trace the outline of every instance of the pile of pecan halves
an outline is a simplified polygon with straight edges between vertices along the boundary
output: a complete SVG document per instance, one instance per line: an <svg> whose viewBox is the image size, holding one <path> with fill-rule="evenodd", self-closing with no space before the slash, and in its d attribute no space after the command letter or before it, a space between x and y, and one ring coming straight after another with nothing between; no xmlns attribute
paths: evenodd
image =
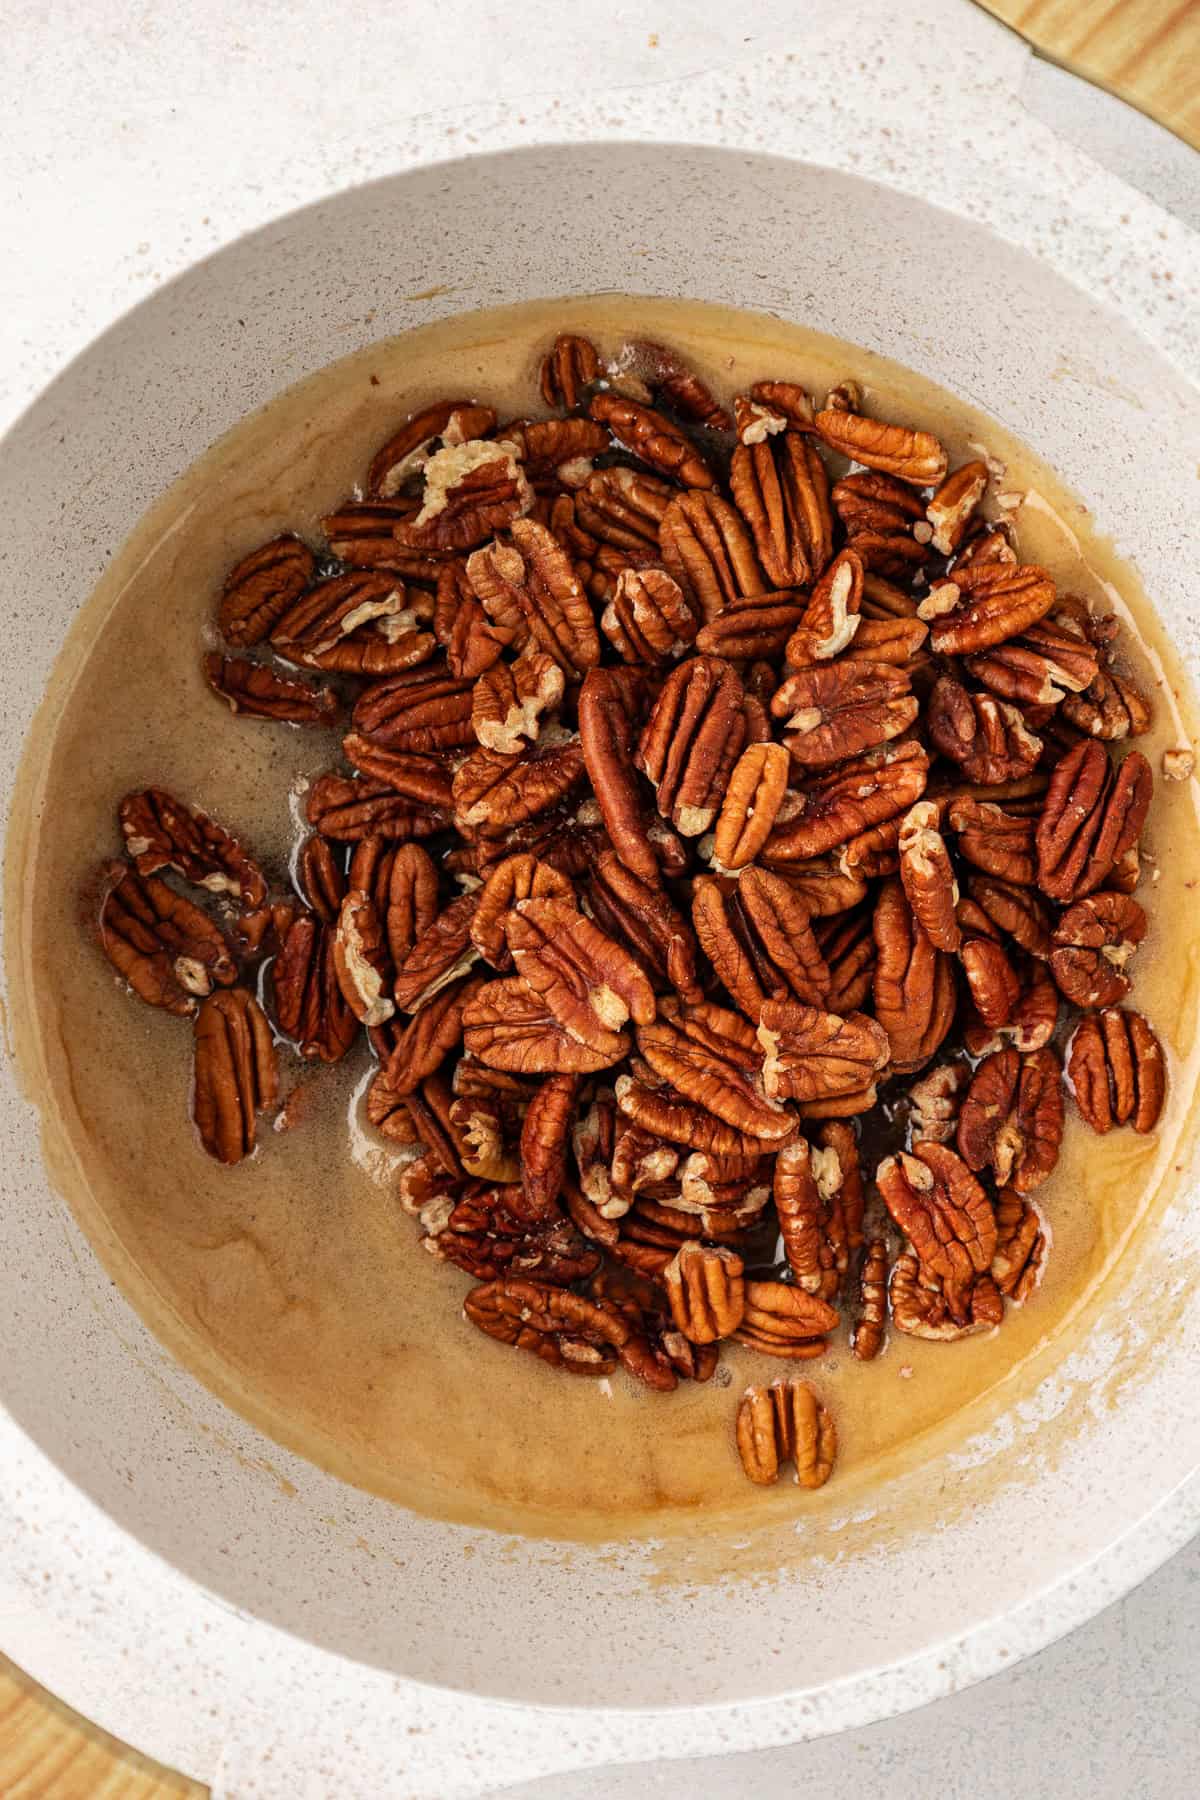
<svg viewBox="0 0 1200 1800"><path fill-rule="evenodd" d="M419 1220L425 1249L474 1277L465 1316L487 1334L567 1370L605 1377L620 1366L655 1390L712 1377L724 1339L788 1362L820 1357L847 1306L854 1355L873 1359L888 1330L946 1342L995 1326L1037 1283L1047 1240L1031 1197L1056 1165L1067 1091L1091 1128L1153 1130L1164 1100L1164 1055L1149 1023L1124 1003L1146 916L1133 895L1153 775L1144 756L1119 745L1149 727L1148 703L1112 662L1116 621L1059 592L1045 569L1023 563L985 461L955 468L929 433L872 417L850 381L817 406L792 382L759 381L727 411L671 351L637 343L606 369L586 338L561 336L541 366L549 416L503 424L485 403L448 399L413 416L371 462L364 491L326 520L320 549L283 535L239 562L223 588L208 681L240 714L341 731L342 764L309 785L291 898L216 821L155 787L127 796L119 809L127 860L106 864L99 933L111 961L141 999L195 1019L194 1118L207 1151L230 1164L254 1149L257 1115L279 1101L278 1045L328 1064L347 1055L364 1027L378 1064L364 1099L369 1124L404 1151L397 1198ZM772 1482L786 1460L806 1487L825 1481L835 1458L835 1424L803 1381L749 1387L737 1413L737 1443L751 1480Z"/></svg>

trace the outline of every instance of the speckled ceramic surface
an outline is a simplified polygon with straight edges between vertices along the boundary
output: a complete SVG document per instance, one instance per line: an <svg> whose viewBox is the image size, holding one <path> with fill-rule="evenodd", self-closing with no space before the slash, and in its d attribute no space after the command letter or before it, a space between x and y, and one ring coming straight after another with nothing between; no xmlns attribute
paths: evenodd
<svg viewBox="0 0 1200 1800"><path fill-rule="evenodd" d="M431 1525L346 1488L261 1438L183 1374L134 1318L44 1180L30 1115L5 1075L0 1315L0 1595L11 1653L98 1721L228 1795L480 1794L508 1779L599 1760L746 1748L839 1729L946 1693L1065 1632L1164 1558L1200 1521L1200 1429L1191 1406L1200 1306L1188 1301L1200 1239L1181 1193L1156 1249L1057 1380L934 1474L943 1528L870 1555L832 1555L807 1585L663 1581L656 1550L572 1554ZM489 103L473 69L452 113L412 117L346 66L330 83L358 151L331 153L326 131L273 178L270 112L252 127L236 103L254 48L227 70L237 147L262 153L245 193L217 187L219 239L364 175L401 172L259 229L155 293L60 374L9 435L0 458L11 607L0 726L7 771L66 624L130 524L199 451L252 406L351 347L451 310L558 292L621 287L772 308L911 363L999 415L1085 495L1170 616L1196 670L1200 589L1183 541L1200 459L1197 238L1028 119L1011 93L1021 49L969 8L936 0L896 45L884 6L813 6L801 52L775 27L763 53L720 75L702 71L725 52L704 44L690 80L586 97L551 35L550 88L513 109L514 65L498 53ZM1137 1315L1163 1289L1181 1294L1172 1334L1148 1351ZM198 242L176 228L158 273L189 270ZM416 60L406 92L437 95L440 75ZM54 296L56 360L79 336ZM86 333L117 307L79 293ZM195 200L196 171L182 159L168 171L180 192ZM30 393L52 368L16 347ZM1054 1419L1072 1422L1042 1469L1044 1435ZM183 1713L166 1700L171 1688L205 1696Z"/></svg>

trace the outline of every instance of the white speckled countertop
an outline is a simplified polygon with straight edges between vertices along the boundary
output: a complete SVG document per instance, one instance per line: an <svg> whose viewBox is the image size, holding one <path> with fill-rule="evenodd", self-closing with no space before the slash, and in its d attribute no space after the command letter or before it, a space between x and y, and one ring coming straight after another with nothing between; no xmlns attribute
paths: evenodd
<svg viewBox="0 0 1200 1800"><path fill-rule="evenodd" d="M325 193L431 156L470 151L478 125L492 142L556 138L559 96L577 95L586 71L595 117L636 137L675 136L659 97L663 84L689 77L696 116L728 116L730 142L770 147L771 123L746 116L738 69L769 54L810 60L815 124L790 132L796 152L821 159L820 119L837 120L839 56L875 62L879 113L845 163L982 216L1025 203L1017 188L999 199L978 178L1003 151L1003 110L1016 102L1085 150L1072 166L1074 205L1101 209L1109 179L1087 159L1095 157L1193 223L1200 217L1200 164L1145 121L1055 72L1031 66L1023 45L960 0L934 0L906 12L906 30L936 34L943 81L994 91L997 117L950 169L903 129L912 116L887 84L885 0L811 0L806 9L748 0L734 10L677 3L565 9L530 0L471 6L412 0L403 8L328 9L308 0L263 0L251 10L227 0L94 0L86 7L17 0L6 22L7 125L0 147L0 222L9 251L0 282L0 426L6 425L78 349L166 278L239 234ZM1200 1653L1200 1544L1192 1544L1134 1594L1055 1647L991 1682L900 1719L807 1744L715 1760L523 1778L557 1766L546 1726L522 1728L520 1714L434 1693L414 1708L399 1795L435 1800L494 1791L536 1800L759 1796L886 1787L893 1800L930 1793L983 1800L1013 1793L1155 1800L1200 1788L1200 1715L1194 1673ZM1104 279L1134 289L1144 334L1181 361L1195 355L1196 299L1165 290L1160 271L1125 260L1117 241L1103 253ZM53 1618L33 1626L34 1611L0 1614L0 1647L55 1687ZM202 1716L207 1700L186 1681L178 1645L163 1644L164 1707ZM213 1785L219 1800L269 1792L229 1745ZM1061 264L1050 207L1025 232L1029 244ZM335 1779L308 1771L292 1790L322 1800L338 1791ZM445 1750L453 1710L468 1749L455 1772ZM1160 236L1168 263L1174 224L1164 212ZM630 1750L596 1741L589 1759ZM278 1720L280 1762L292 1728Z"/></svg>

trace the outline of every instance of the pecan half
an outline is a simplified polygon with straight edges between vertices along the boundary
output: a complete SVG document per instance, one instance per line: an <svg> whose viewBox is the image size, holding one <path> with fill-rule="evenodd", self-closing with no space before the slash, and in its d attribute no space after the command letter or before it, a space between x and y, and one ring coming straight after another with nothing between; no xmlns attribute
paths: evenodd
<svg viewBox="0 0 1200 1800"><path fill-rule="evenodd" d="M767 698L775 686L774 665L782 658L786 645L803 620L808 602L789 591L761 593L733 601L701 628L696 637L696 646L699 651L733 661L765 661L771 681L762 698Z"/></svg>
<svg viewBox="0 0 1200 1800"><path fill-rule="evenodd" d="M579 1089L578 1077L571 1074L556 1074L542 1082L527 1109L520 1137L520 1165L523 1215L536 1218L552 1214L564 1181Z"/></svg>
<svg viewBox="0 0 1200 1800"><path fill-rule="evenodd" d="M531 750L515 756L484 748L477 749L461 764L453 779L455 814L460 829L477 829L494 836L549 812L584 781L585 769L583 751L577 739L558 743L542 743Z"/></svg>
<svg viewBox="0 0 1200 1800"><path fill-rule="evenodd" d="M333 938L333 958L339 986L348 1006L358 1020L368 1027L379 1026L392 1017L395 1007L385 990L392 965L382 924L372 896L360 888L350 888L342 901Z"/></svg>
<svg viewBox="0 0 1200 1800"><path fill-rule="evenodd" d="M710 622L734 599L762 594L765 586L753 543L739 512L719 494L693 489L674 498L663 515L659 529L659 543L663 564L680 588L699 624Z"/></svg>
<svg viewBox="0 0 1200 1800"><path fill-rule="evenodd" d="M832 521L828 476L820 456L808 436L787 429L782 434L770 433L750 443L744 438L734 452L730 469L730 488L737 506L747 523L768 581L776 588L807 586L821 575L832 554Z"/></svg>
<svg viewBox="0 0 1200 1800"><path fill-rule="evenodd" d="M697 939L731 997L748 1018L757 1023L766 998L796 998L812 1005L823 1005L829 990L829 974L801 898L785 880L769 871L751 867L743 871L735 893L727 896L723 883L710 877L698 877L693 884L693 918Z"/></svg>
<svg viewBox="0 0 1200 1800"><path fill-rule="evenodd" d="M960 766L969 782L990 785L1022 778L1034 768L1042 752L1042 740L1030 731L1019 709L988 694L972 693L950 675L936 681L928 703L927 722L930 739L943 756Z"/></svg>
<svg viewBox="0 0 1200 1800"><path fill-rule="evenodd" d="M789 675L773 696L769 707L773 716L786 722L784 742L793 761L805 767L824 767L851 757L859 756L897 737L913 723L920 711L906 672L883 664L860 662L848 657L829 664L817 664Z"/></svg>
<svg viewBox="0 0 1200 1800"><path fill-rule="evenodd" d="M519 853L501 860L493 867L479 893L469 927L471 941L480 954L493 968L503 971L512 968L512 959L503 933L508 915L517 901L533 897L558 896L571 901L574 892L571 882L555 868L529 853Z"/></svg>
<svg viewBox="0 0 1200 1800"><path fill-rule="evenodd" d="M757 1485L772 1485L778 1478L781 1466L788 1461L794 1462L796 1483L810 1490L821 1487L829 1479L836 1456L837 1436L833 1420L806 1382L792 1379L746 1389L738 1408L736 1427L737 1448L747 1477Z"/></svg>
<svg viewBox="0 0 1200 1800"><path fill-rule="evenodd" d="M1153 776L1147 760L1138 751L1129 752L1115 773L1102 746L1087 740L1063 757L1053 769L1036 832L1037 884L1049 897L1064 902L1077 901L1101 887L1123 855L1138 841L1153 789Z"/></svg>
<svg viewBox="0 0 1200 1800"><path fill-rule="evenodd" d="M958 1118L956 1140L960 1155L974 1172L990 1166L998 1182L1024 1194L1031 1192L1049 1176L1057 1161L1064 1123L1061 1071L1053 1052L1045 1048L1022 1057L1010 1047L983 1058L972 1076Z"/></svg>
<svg viewBox="0 0 1200 1800"><path fill-rule="evenodd" d="M814 927L814 935L829 973L829 989L825 1003L827 1010L845 1015L862 1009L871 994L876 954L873 936L871 910L862 908L821 920Z"/></svg>
<svg viewBox="0 0 1200 1800"><path fill-rule="evenodd" d="M592 1300L563 1288L527 1279L507 1278L486 1283L471 1290L464 1302L464 1314L477 1328L501 1342L526 1350L551 1366L586 1375L601 1376L611 1374L636 1332L628 1317L611 1302Z"/></svg>
<svg viewBox="0 0 1200 1800"><path fill-rule="evenodd" d="M375 454L368 469L366 489L370 497L387 499L400 492L407 482L422 472L434 445L438 440L457 445L487 436L496 426L496 415L493 409L468 400L439 400L408 418L404 425Z"/></svg>
<svg viewBox="0 0 1200 1800"><path fill-rule="evenodd" d="M805 1360L821 1355L827 1347L825 1334L835 1328L839 1321L838 1313L819 1297L791 1284L766 1280L748 1280L745 1285L745 1308L742 1321L733 1334L737 1341L762 1353L783 1358Z"/></svg>
<svg viewBox="0 0 1200 1800"><path fill-rule="evenodd" d="M772 743L755 743L746 747L732 771L716 822L714 849L715 863L727 871L741 870L752 862L770 834L787 788L789 760L785 747Z"/></svg>
<svg viewBox="0 0 1200 1800"><path fill-rule="evenodd" d="M986 873L1018 886L1032 886L1036 875L1035 848L1035 820L1012 812L997 804L961 796L950 801L947 812L948 821L956 836L956 848L967 861Z"/></svg>
<svg viewBox="0 0 1200 1800"><path fill-rule="evenodd" d="M1066 1080L1080 1114L1092 1129L1102 1136L1114 1127L1130 1124L1136 1133L1147 1134L1153 1131L1161 1114L1166 1088L1165 1061L1159 1040L1144 1017L1131 1009L1109 1008L1081 1019L1066 1051Z"/></svg>
<svg viewBox="0 0 1200 1800"><path fill-rule="evenodd" d="M902 818L897 843L901 882L912 913L935 949L953 953L959 948L961 933L955 914L959 892L948 850L940 829L940 809L935 803L926 799L917 802Z"/></svg>
<svg viewBox="0 0 1200 1800"><path fill-rule="evenodd" d="M393 989L396 1006L404 1011L417 1012L448 985L467 973L479 958L479 952L471 937L471 929L478 904L478 895L470 891L453 901L429 921L397 967Z"/></svg>
<svg viewBox="0 0 1200 1800"><path fill-rule="evenodd" d="M1035 890L985 876L971 876L967 882L968 896L981 910L995 930L1012 938L1020 948L1032 955L1043 959L1050 956L1052 945L1052 916L1049 908Z"/></svg>
<svg viewBox="0 0 1200 1800"><path fill-rule="evenodd" d="M779 1143L793 1134L794 1118L771 1098L764 1099L754 1078L760 1074L762 1053L753 1028L736 1015L708 1001L687 1008L665 1003L654 1023L637 1028L638 1049L653 1071L685 1098L734 1128L741 1138L759 1138L765 1143ZM692 1143L694 1148L738 1151L743 1145L676 1137L675 1130L643 1121L660 1136ZM622 1103L622 1091L618 1083L618 1102Z"/></svg>
<svg viewBox="0 0 1200 1800"><path fill-rule="evenodd" d="M840 1169L836 1151L812 1150L807 1140L799 1137L781 1148L776 1158L773 1179L773 1194L785 1256L799 1287L828 1301L835 1297L845 1265L844 1242L840 1246L832 1229L830 1202L840 1183Z"/></svg>
<svg viewBox="0 0 1200 1800"><path fill-rule="evenodd" d="M227 701L233 713L311 726L330 725L340 709L337 696L333 691L278 674L269 665L213 653L206 654L203 664L206 679L216 694Z"/></svg>
<svg viewBox="0 0 1200 1800"><path fill-rule="evenodd" d="M1014 566L1003 563L973 563L967 567L958 564L952 577L934 584L928 596L918 607L918 616L929 624L931 648L940 655L973 655L1022 633L1052 610L1057 596L1053 580L1046 570L1037 565Z"/></svg>
<svg viewBox="0 0 1200 1800"><path fill-rule="evenodd" d="M337 973L332 930L311 914L301 912L292 925L271 968L275 1018L281 1032L296 1043L303 1057L333 1063L345 1055L357 1036L358 1021L342 993Z"/></svg>
<svg viewBox="0 0 1200 1800"><path fill-rule="evenodd" d="M193 1115L202 1144L210 1156L225 1164L236 1164L255 1148L257 1114L278 1100L278 1081L275 1051L269 1025L255 998L244 988L232 988L207 998L195 1016Z"/></svg>
<svg viewBox="0 0 1200 1800"><path fill-rule="evenodd" d="M902 816L924 792L930 760L919 744L909 742L876 750L807 779L799 791L795 811L784 806L761 852L763 860L776 864L808 861L875 827Z"/></svg>
<svg viewBox="0 0 1200 1800"><path fill-rule="evenodd" d="M685 838L699 836L712 826L746 735L742 686L731 666L716 657L694 657L665 680L638 744L634 762L654 785L659 813L670 820Z"/></svg>
<svg viewBox="0 0 1200 1800"><path fill-rule="evenodd" d="M859 1297L857 1313L852 1335L852 1352L859 1361L874 1361L883 1346L888 1310L888 1256L886 1242L882 1237L873 1237L866 1245L859 1278Z"/></svg>
<svg viewBox="0 0 1200 1800"><path fill-rule="evenodd" d="M505 438L515 445L526 473L538 487L561 484L572 487L580 487L592 471L592 460L609 446L608 436L600 425L583 418L520 421L505 428Z"/></svg>
<svg viewBox="0 0 1200 1800"><path fill-rule="evenodd" d="M125 863L113 860L102 866L103 893L97 919L100 947L132 991L142 1000L181 1017L195 1013L198 999L210 994L215 983L228 986L237 979L236 964L224 935L201 909L153 876L142 878Z"/></svg>
<svg viewBox="0 0 1200 1800"><path fill-rule="evenodd" d="M1057 1023L1059 1001L1057 989L1045 968L1035 960L1018 957L1010 958L1011 968L1017 975L1019 991L1007 1022L997 1027L989 1027L976 1017L968 1022L964 1031L964 1043L969 1054L976 1057L985 1055L1010 1043L1022 1053L1039 1049L1049 1042Z"/></svg>
<svg viewBox="0 0 1200 1800"><path fill-rule="evenodd" d="M546 405L573 411L580 402L584 392L600 376L600 359L594 345L586 338L577 334L564 333L559 335L542 361L539 378L540 390Z"/></svg>
<svg viewBox="0 0 1200 1800"><path fill-rule="evenodd" d="M827 445L852 461L917 487L933 486L941 482L946 474L947 453L937 439L925 432L882 422L842 408L828 408L817 413L814 420L815 429Z"/></svg>
<svg viewBox="0 0 1200 1800"><path fill-rule="evenodd" d="M421 628L415 612L405 604L405 586L392 574L368 571L355 571L328 579L309 589L272 627L270 641L277 653L288 661L307 668L370 676L387 676L429 660L437 646L432 633Z"/></svg>
<svg viewBox="0 0 1200 1800"><path fill-rule="evenodd" d="M451 772L441 756L382 748L353 731L342 739L342 750L347 760L361 774L386 786L407 801L421 802L432 807L448 808L452 800Z"/></svg>
<svg viewBox="0 0 1200 1800"><path fill-rule="evenodd" d="M413 801L395 792L389 785L376 780L347 778L331 773L321 776L310 788L305 806L306 819L320 834L339 841L354 842L373 836L399 841L431 836L448 828L453 818L447 809Z"/></svg>
<svg viewBox="0 0 1200 1800"><path fill-rule="evenodd" d="M960 960L975 1010L983 1024L992 1030L1009 1024L1020 999L1021 987L1019 976L1003 946L989 937L968 936L960 948Z"/></svg>
<svg viewBox="0 0 1200 1800"><path fill-rule="evenodd" d="M580 740L587 772L617 857L639 878L652 885L659 883L659 866L648 836L633 761L634 720L628 693L611 670L594 669L587 675L579 694L578 713Z"/></svg>
<svg viewBox="0 0 1200 1800"><path fill-rule="evenodd" d="M958 1296L956 1309L952 1307L940 1279L921 1264L915 1255L905 1251L893 1266L889 1287L889 1300L893 1322L897 1330L907 1335L936 1342L950 1342L991 1329L1000 1324L1003 1318L1004 1300L991 1273L977 1276L966 1292Z"/></svg>
<svg viewBox="0 0 1200 1800"><path fill-rule="evenodd" d="M1057 706L1068 694L1086 690L1098 674L1097 651L1086 639L1057 621L1057 615L1039 621L1017 636L976 655L966 656L964 666L972 677L1003 698L1020 704Z"/></svg>
<svg viewBox="0 0 1200 1800"><path fill-rule="evenodd" d="M996 1200L997 1246L990 1272L1001 1294L1020 1305L1028 1298L1040 1281L1047 1245L1046 1238L1036 1209L1018 1193L1011 1189L1003 1189Z"/></svg>
<svg viewBox="0 0 1200 1800"><path fill-rule="evenodd" d="M264 544L244 558L226 575L218 613L218 629L231 646L246 647L259 642L269 634L275 622L297 601L311 583L316 566L314 555L300 539L287 533Z"/></svg>
<svg viewBox="0 0 1200 1800"><path fill-rule="evenodd" d="M556 662L569 680L577 681L600 660L600 644L591 605L569 557L550 531L534 519L515 519L510 531L522 564L522 575L513 587L530 638L542 652Z"/></svg>
<svg viewBox="0 0 1200 1800"><path fill-rule="evenodd" d="M1115 1006L1128 992L1132 983L1125 970L1148 928L1145 912L1129 895L1103 891L1077 902L1066 910L1054 932L1050 966L1058 987L1068 999L1082 1008Z"/></svg>
<svg viewBox="0 0 1200 1800"><path fill-rule="evenodd" d="M997 1240L994 1210L985 1191L965 1163L947 1146L919 1141L911 1154L903 1152L884 1160L876 1171L877 1185L892 1218L912 1244L923 1270L941 1283L950 1317L957 1326L970 1322L970 1297L975 1278L989 1271Z"/></svg>
<svg viewBox="0 0 1200 1800"><path fill-rule="evenodd" d="M683 655L697 634L697 620L677 581L663 569L624 568L618 576L613 594L601 617L600 628L625 662L656 665Z"/></svg>
<svg viewBox="0 0 1200 1800"><path fill-rule="evenodd" d="M383 923L391 962L399 968L437 913L437 872L427 852L415 842L393 846L367 839L357 845L350 866L351 883L371 892Z"/></svg>
<svg viewBox="0 0 1200 1800"><path fill-rule="evenodd" d="M762 1085L768 1097L793 1099L803 1102L844 1102L847 1114L866 1110L874 1101L874 1082L889 1060L888 1034L879 1023L859 1012L844 1017L793 1001L766 1000L762 1007L756 1034L763 1050Z"/></svg>
<svg viewBox="0 0 1200 1800"><path fill-rule="evenodd" d="M730 1335L740 1326L745 1308L744 1266L740 1255L729 1249L685 1241L665 1268L661 1278L676 1327L691 1343L710 1344Z"/></svg>
<svg viewBox="0 0 1200 1800"><path fill-rule="evenodd" d="M373 500L344 502L337 512L322 519L322 527L331 553L350 568L388 571L414 581L436 585L441 567L438 553L428 554L401 543L397 534L411 523L420 505L414 498L402 497L391 501Z"/></svg>
<svg viewBox="0 0 1200 1800"><path fill-rule="evenodd" d="M685 487L708 489L716 487L715 477L702 456L682 430L656 410L612 391L596 393L589 402L590 415L606 428L623 448Z"/></svg>
<svg viewBox="0 0 1200 1800"><path fill-rule="evenodd" d="M911 1139L946 1143L954 1137L962 1099L971 1078L971 1070L966 1063L952 1062L938 1066L910 1085L907 1095Z"/></svg>
<svg viewBox="0 0 1200 1800"><path fill-rule="evenodd" d="M624 865L611 849L600 853L587 892L587 907L606 934L628 945L652 981L675 991L686 1003L702 998L696 977L696 942L685 919L662 888L649 886Z"/></svg>
<svg viewBox="0 0 1200 1800"><path fill-rule="evenodd" d="M394 523L393 534L401 548L428 554L462 552L479 545L529 511L534 497L519 461L519 446L501 437L444 446L425 462L421 510Z"/></svg>
<svg viewBox="0 0 1200 1800"><path fill-rule="evenodd" d="M575 507L577 522L603 546L619 554L622 566L659 562L659 525L677 490L652 475L621 466L594 471L576 497Z"/></svg>
<svg viewBox="0 0 1200 1800"><path fill-rule="evenodd" d="M808 861L781 864L778 872L801 898L810 918L826 918L841 914L856 906L866 897L868 889L866 880L845 871L829 856Z"/></svg>
<svg viewBox="0 0 1200 1800"><path fill-rule="evenodd" d="M691 421L714 430L730 430L734 422L698 375L684 363L675 351L659 344L643 340L633 340L623 346L620 361L621 370L628 368L645 378L657 399L665 402L674 412Z"/></svg>
<svg viewBox="0 0 1200 1800"><path fill-rule="evenodd" d="M165 868L173 869L186 880L214 894L231 899L252 910L264 905L267 895L266 881L261 871L234 837L205 813L182 803L162 788L150 788L125 795L119 806L119 822L126 850L142 876L150 876Z"/></svg>
<svg viewBox="0 0 1200 1800"><path fill-rule="evenodd" d="M1101 667L1085 691L1064 695L1061 713L1070 724L1103 741L1114 741L1145 734L1151 727L1153 715L1150 703L1128 676L1119 675L1110 667Z"/></svg>
<svg viewBox="0 0 1200 1800"><path fill-rule="evenodd" d="M445 668L421 667L368 686L356 701L352 717L356 732L383 748L414 753L426 753L468 746L475 740L472 722L473 681L454 677Z"/></svg>
<svg viewBox="0 0 1200 1800"><path fill-rule="evenodd" d="M797 669L830 660L844 652L858 635L861 624L860 611L864 578L863 564L854 549L848 548L841 551L826 568L815 585L800 623L785 645L785 659L790 669Z"/></svg>
<svg viewBox="0 0 1200 1800"><path fill-rule="evenodd" d="M926 507L926 517L932 529L931 543L934 550L945 556L953 555L965 538L976 510L986 490L989 473L986 462L975 460L961 466L945 477Z"/></svg>
<svg viewBox="0 0 1200 1800"><path fill-rule="evenodd" d="M539 996L520 977L487 982L476 992L466 1010L463 1023L463 1040L467 1051L492 1068L520 1074L593 1073L621 1059L628 1047L627 1039L614 1033L615 1050L598 1052L569 1033Z"/></svg>
<svg viewBox="0 0 1200 1800"><path fill-rule="evenodd" d="M622 1042L617 1035L631 1017L636 1025L647 1025L656 1017L656 999L647 978L634 958L564 898L531 898L518 901L509 913L505 927L506 940L519 974L572 1037L607 1057Z"/></svg>
<svg viewBox="0 0 1200 1800"><path fill-rule="evenodd" d="M952 1025L957 1003L952 963L945 953L936 947L912 910L899 878L888 878L880 891L872 920L876 957L873 985L875 1014L889 1041L892 1061L897 1072L910 1072L922 1066L936 1051Z"/></svg>

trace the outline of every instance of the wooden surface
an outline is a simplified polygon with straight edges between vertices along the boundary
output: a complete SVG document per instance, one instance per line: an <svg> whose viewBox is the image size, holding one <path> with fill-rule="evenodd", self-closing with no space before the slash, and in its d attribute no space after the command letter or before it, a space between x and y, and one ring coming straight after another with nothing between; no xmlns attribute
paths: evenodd
<svg viewBox="0 0 1200 1800"><path fill-rule="evenodd" d="M1200 0L981 0L986 9L1018 31L1042 53L1115 92L1200 150ZM0 1796L7 1800L205 1800L208 1790L123 1746L59 1702L0 1656Z"/></svg>
<svg viewBox="0 0 1200 1800"><path fill-rule="evenodd" d="M1200 0L980 0L987 10L1010 25L1046 56L1116 93L1200 150Z"/></svg>

